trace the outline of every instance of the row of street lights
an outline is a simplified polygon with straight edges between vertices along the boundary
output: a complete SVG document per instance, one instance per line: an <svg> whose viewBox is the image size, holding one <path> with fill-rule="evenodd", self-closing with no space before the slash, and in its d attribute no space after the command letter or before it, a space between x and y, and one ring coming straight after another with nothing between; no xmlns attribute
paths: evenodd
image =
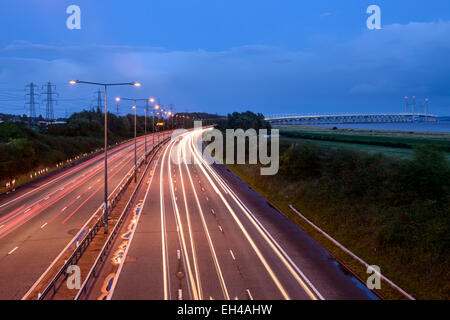
<svg viewBox="0 0 450 320"><path fill-rule="evenodd" d="M118 83L101 83L75 80L71 80L69 83L73 85L78 84L86 84L90 85L103 86L105 91L105 114L104 125L105 129L104 138L104 142L105 146L104 151L105 164L104 195L104 233L108 234L108 193L107 170L108 142L107 131L107 88L111 86L126 86L128 85L138 87L142 86L141 82ZM148 162L147 155L147 114L149 103L153 104L156 100L154 98L144 99L116 98L117 103L122 100L134 101L134 118L135 126L134 130L135 146L135 166L134 179L137 183L137 141L136 118L137 101L146 101L145 114L145 161ZM154 123L155 111L162 110L159 105L155 105L152 112L153 114L152 120L153 126L153 132L155 127ZM171 112L166 113L167 115L172 116ZM154 136L153 134L153 145L155 145ZM159 135L158 137L158 144L159 142Z"/></svg>
<svg viewBox="0 0 450 320"><path fill-rule="evenodd" d="M149 103L153 104L156 100L153 98L147 98L143 99L129 98L117 97L115 102L126 101L130 101L134 102L133 108L134 110L134 124L135 154L135 166L134 177L135 183L137 180L137 123L137 101L145 101L146 103L144 110L145 114L145 118L144 122L145 130L144 136L145 142L144 141L145 147L145 162L148 163L147 154L147 115ZM155 123L154 125L155 112L160 109L160 105L155 105L152 109L152 119L153 133L155 130ZM154 136L153 134L153 145L155 145ZM158 145L159 143L159 134L158 136ZM171 116L171 112L167 115Z"/></svg>

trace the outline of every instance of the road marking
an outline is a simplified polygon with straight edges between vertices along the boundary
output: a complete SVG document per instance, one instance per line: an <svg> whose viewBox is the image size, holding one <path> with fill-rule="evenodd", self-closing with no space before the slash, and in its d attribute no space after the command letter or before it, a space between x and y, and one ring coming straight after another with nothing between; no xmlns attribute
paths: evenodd
<svg viewBox="0 0 450 320"><path fill-rule="evenodd" d="M161 225L161 246L162 252L163 272L164 294L164 300L169 300L170 298L169 283L170 279L168 277L169 260L168 259L168 249L166 233L167 233L165 217L164 192L163 176L164 170L164 164L167 152L168 146L164 151L161 161L160 174L160 203Z"/></svg>
<svg viewBox="0 0 450 320"><path fill-rule="evenodd" d="M211 209L211 212L214 216L215 214L215 213L214 209Z"/></svg>
<svg viewBox="0 0 450 320"><path fill-rule="evenodd" d="M283 296L287 300L291 300L288 294L282 285L280 281L257 246L248 232L245 228L235 212L230 205L218 188L206 170L213 170L203 164L203 160L201 154L198 155L198 150L195 150L193 138L192 136L191 149L194 153L194 157L200 168L211 185L231 214L236 223L253 249L266 270ZM312 294L311 298L315 298Z"/></svg>
<svg viewBox="0 0 450 320"><path fill-rule="evenodd" d="M98 155L75 167L68 169L68 171L52 180L51 180L40 186L18 197L0 205L0 209L1 208L10 204L39 190L50 184L54 183L60 180L66 176L77 172L84 168L90 166L88 165L94 164L96 167L95 163L96 161L101 159L101 155ZM124 147L120 149L116 149L116 156L119 152L118 151L128 148L125 145ZM60 190L64 190L63 186ZM90 170L94 170L94 167L93 169ZM122 146L124 145L123 143Z"/></svg>
<svg viewBox="0 0 450 320"><path fill-rule="evenodd" d="M76 199L78 199L76 200L80 199L81 195L79 195Z"/></svg>
<svg viewBox="0 0 450 320"><path fill-rule="evenodd" d="M67 208L68 207L64 207L62 210L63 213Z"/></svg>
<svg viewBox="0 0 450 320"><path fill-rule="evenodd" d="M22 298L21 300L26 300L27 298L35 289L42 280L49 272L54 266L56 263L61 257L72 245L74 241L78 238L81 233L94 218L99 218L98 212L100 211L101 207L95 211L93 215L89 218L85 224L72 239L66 246L52 262L46 270L32 286L28 291ZM115 190L111 192L110 196L119 188L119 184ZM95 167L92 171L96 170ZM1 206L0 207L0 208L5 205L5 204ZM119 266L119 270L121 270L120 268ZM40 189L41 187L37 188ZM122 266L123 264L119 265Z"/></svg>
<svg viewBox="0 0 450 320"><path fill-rule="evenodd" d="M5 226L3 225L1 225L0 228L1 229Z"/></svg>
<svg viewBox="0 0 450 320"><path fill-rule="evenodd" d="M218 174L216 172L212 167L202 159L201 154L195 147L194 142L194 137L193 135L191 144L193 149L194 155L200 165L200 169L204 172L206 177L224 202L227 207L229 206L222 194L219 194L217 186L212 181L211 177L205 173L207 169L211 175L215 179L225 192L229 194L235 202L249 219L280 259L289 271L310 297L311 299L315 300L319 299L324 300L323 296L320 293L292 260L288 255L254 215L246 206L243 202ZM235 215L234 211L230 211L235 220L239 225L241 224L239 220Z"/></svg>
<svg viewBox="0 0 450 320"><path fill-rule="evenodd" d="M178 300L182 300L182 289L178 289Z"/></svg>
<svg viewBox="0 0 450 320"><path fill-rule="evenodd" d="M43 200L47 201L46 200L50 199L50 196L47 197Z"/></svg>
<svg viewBox="0 0 450 320"><path fill-rule="evenodd" d="M88 190L91 190L92 188L92 186L89 186Z"/></svg>
<svg viewBox="0 0 450 320"><path fill-rule="evenodd" d="M246 293L248 297L250 300L254 300L249 289L246 289Z"/></svg>
<svg viewBox="0 0 450 320"><path fill-rule="evenodd" d="M218 227L221 233L223 233L223 228L219 225Z"/></svg>
<svg viewBox="0 0 450 320"><path fill-rule="evenodd" d="M49 223L46 223L42 225L41 228L42 229Z"/></svg>
<svg viewBox="0 0 450 320"><path fill-rule="evenodd" d="M215 250L206 222L203 211L201 206L190 170L189 166L187 164L187 156L188 152L184 151L184 159L185 159L184 163L189 179L198 209L199 209L201 219L204 230L207 237L208 243L213 259L216 271L223 294L226 301L230 299L224 278L223 277L221 268ZM187 150L188 145L187 144L187 139L184 139L184 142L183 142L185 150Z"/></svg>
<svg viewBox="0 0 450 320"><path fill-rule="evenodd" d="M233 260L236 261L235 255L234 254L232 250L231 249L229 250Z"/></svg>
<svg viewBox="0 0 450 320"><path fill-rule="evenodd" d="M29 208L23 212L26 213L30 211L31 209L32 208Z"/></svg>
<svg viewBox="0 0 450 320"><path fill-rule="evenodd" d="M190 215L185 188L184 180L182 171L181 162L181 152L182 150L179 144L177 149L178 163L178 168L180 177L182 193L183 195L187 221L189 235L193 260L194 264L194 268L198 293L199 300L203 300L203 295L201 283L199 267L198 268L197 254L194 241ZM181 219L180 222L181 225Z"/></svg>
<svg viewBox="0 0 450 320"><path fill-rule="evenodd" d="M175 200L174 189L174 181L171 174L171 166L172 162L170 161L171 157L170 156L173 150L174 144L171 144L170 148L167 166L168 166L168 172L170 192L171 197L174 208L173 212L175 220L179 229L178 236L181 247L184 253L183 258L185 265L186 265L187 273L189 292L193 294L193 299L197 300L201 299L201 293L199 283L194 280L194 276L192 271L191 264L189 259L184 230L181 220L180 212L177 204ZM194 261L194 268L196 265L196 259L193 255ZM188 218L188 231L189 229L189 220ZM192 237L191 232L188 236ZM196 276L198 275L196 272Z"/></svg>
<svg viewBox="0 0 450 320"><path fill-rule="evenodd" d="M15 248L11 250L8 254L9 255L10 255L18 249L18 247L15 247Z"/></svg>

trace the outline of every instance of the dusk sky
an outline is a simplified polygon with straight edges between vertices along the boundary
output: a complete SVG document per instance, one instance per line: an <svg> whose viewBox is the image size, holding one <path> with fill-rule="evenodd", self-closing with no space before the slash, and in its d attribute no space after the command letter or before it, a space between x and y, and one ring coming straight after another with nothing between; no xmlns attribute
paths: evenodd
<svg viewBox="0 0 450 320"><path fill-rule="evenodd" d="M96 87L68 85L70 79L104 82L141 81L142 88L115 88L110 92L111 106L115 112L114 96L142 97L159 97L162 104L174 103L177 112L196 111L224 114L229 112L250 110L268 115L283 113L354 113L404 112L404 95L416 95L419 100L429 96L431 113L450 116L450 0L390 0L386 1L336 0L304 1L300 0L260 1L246 0L123 1L103 0L16 0L0 2L0 113L26 113L24 97L26 85L32 82L41 86L49 80L55 85L60 99L56 108L56 116L63 116L66 109L71 113L93 105ZM380 5L382 17L382 30L368 30L366 8L372 4ZM81 7L81 30L68 30L66 8L73 4ZM131 111L125 103L120 109L124 113ZM41 104L37 111L45 114L45 105Z"/></svg>

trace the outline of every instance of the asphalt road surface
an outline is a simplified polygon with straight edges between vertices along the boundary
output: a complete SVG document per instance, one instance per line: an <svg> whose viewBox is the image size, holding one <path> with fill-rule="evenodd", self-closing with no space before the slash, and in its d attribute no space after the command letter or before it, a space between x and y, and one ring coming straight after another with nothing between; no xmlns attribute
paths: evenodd
<svg viewBox="0 0 450 320"><path fill-rule="evenodd" d="M183 135L167 144L160 156L150 184L145 184L145 192L140 191L142 206L135 228L131 236L121 264L115 275L107 298L115 300L122 299L205 299L238 299L242 300L255 299L377 299L374 295L354 277L345 272L326 251L297 226L273 208L261 197L222 165L206 163L202 156L201 131L197 130Z"/></svg>
<svg viewBox="0 0 450 320"><path fill-rule="evenodd" d="M85 224L104 201L104 155L100 155L34 184L32 183L1 200L0 208L0 299L21 299ZM108 161L108 191L110 195L124 177L134 166L134 140L109 150ZM137 144L137 158L144 156L144 141L141 137ZM147 145L149 151L152 145L152 138L147 138ZM79 238L83 237L85 231L81 231ZM68 250L74 249L70 246Z"/></svg>

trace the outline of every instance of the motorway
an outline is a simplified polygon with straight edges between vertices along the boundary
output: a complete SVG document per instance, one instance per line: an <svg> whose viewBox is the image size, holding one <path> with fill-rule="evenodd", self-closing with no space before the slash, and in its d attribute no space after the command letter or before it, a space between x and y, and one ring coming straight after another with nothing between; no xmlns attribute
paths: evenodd
<svg viewBox="0 0 450 320"><path fill-rule="evenodd" d="M60 253L69 255L76 242L72 243L75 236L80 240L86 232L83 228L87 222L104 201L104 155L100 154L88 160L35 183L31 183L12 194L2 199L0 203L0 271L0 299L21 299ZM118 186L124 177L134 166L134 140L110 149L108 156L108 173L109 195ZM139 138L137 145L137 152L138 158L144 156L144 138ZM153 143L151 136L146 143L149 152Z"/></svg>
<svg viewBox="0 0 450 320"><path fill-rule="evenodd" d="M108 293L104 298L113 300L132 299L142 300L151 299L221 300L278 299L314 300L331 299L377 299L374 295L354 277L345 272L327 252L296 225L272 207L259 195L220 164L208 164L202 156L201 130L194 130L170 141L161 152L154 169L138 194L136 201L139 205L140 210L132 230L119 266L112 276Z"/></svg>

